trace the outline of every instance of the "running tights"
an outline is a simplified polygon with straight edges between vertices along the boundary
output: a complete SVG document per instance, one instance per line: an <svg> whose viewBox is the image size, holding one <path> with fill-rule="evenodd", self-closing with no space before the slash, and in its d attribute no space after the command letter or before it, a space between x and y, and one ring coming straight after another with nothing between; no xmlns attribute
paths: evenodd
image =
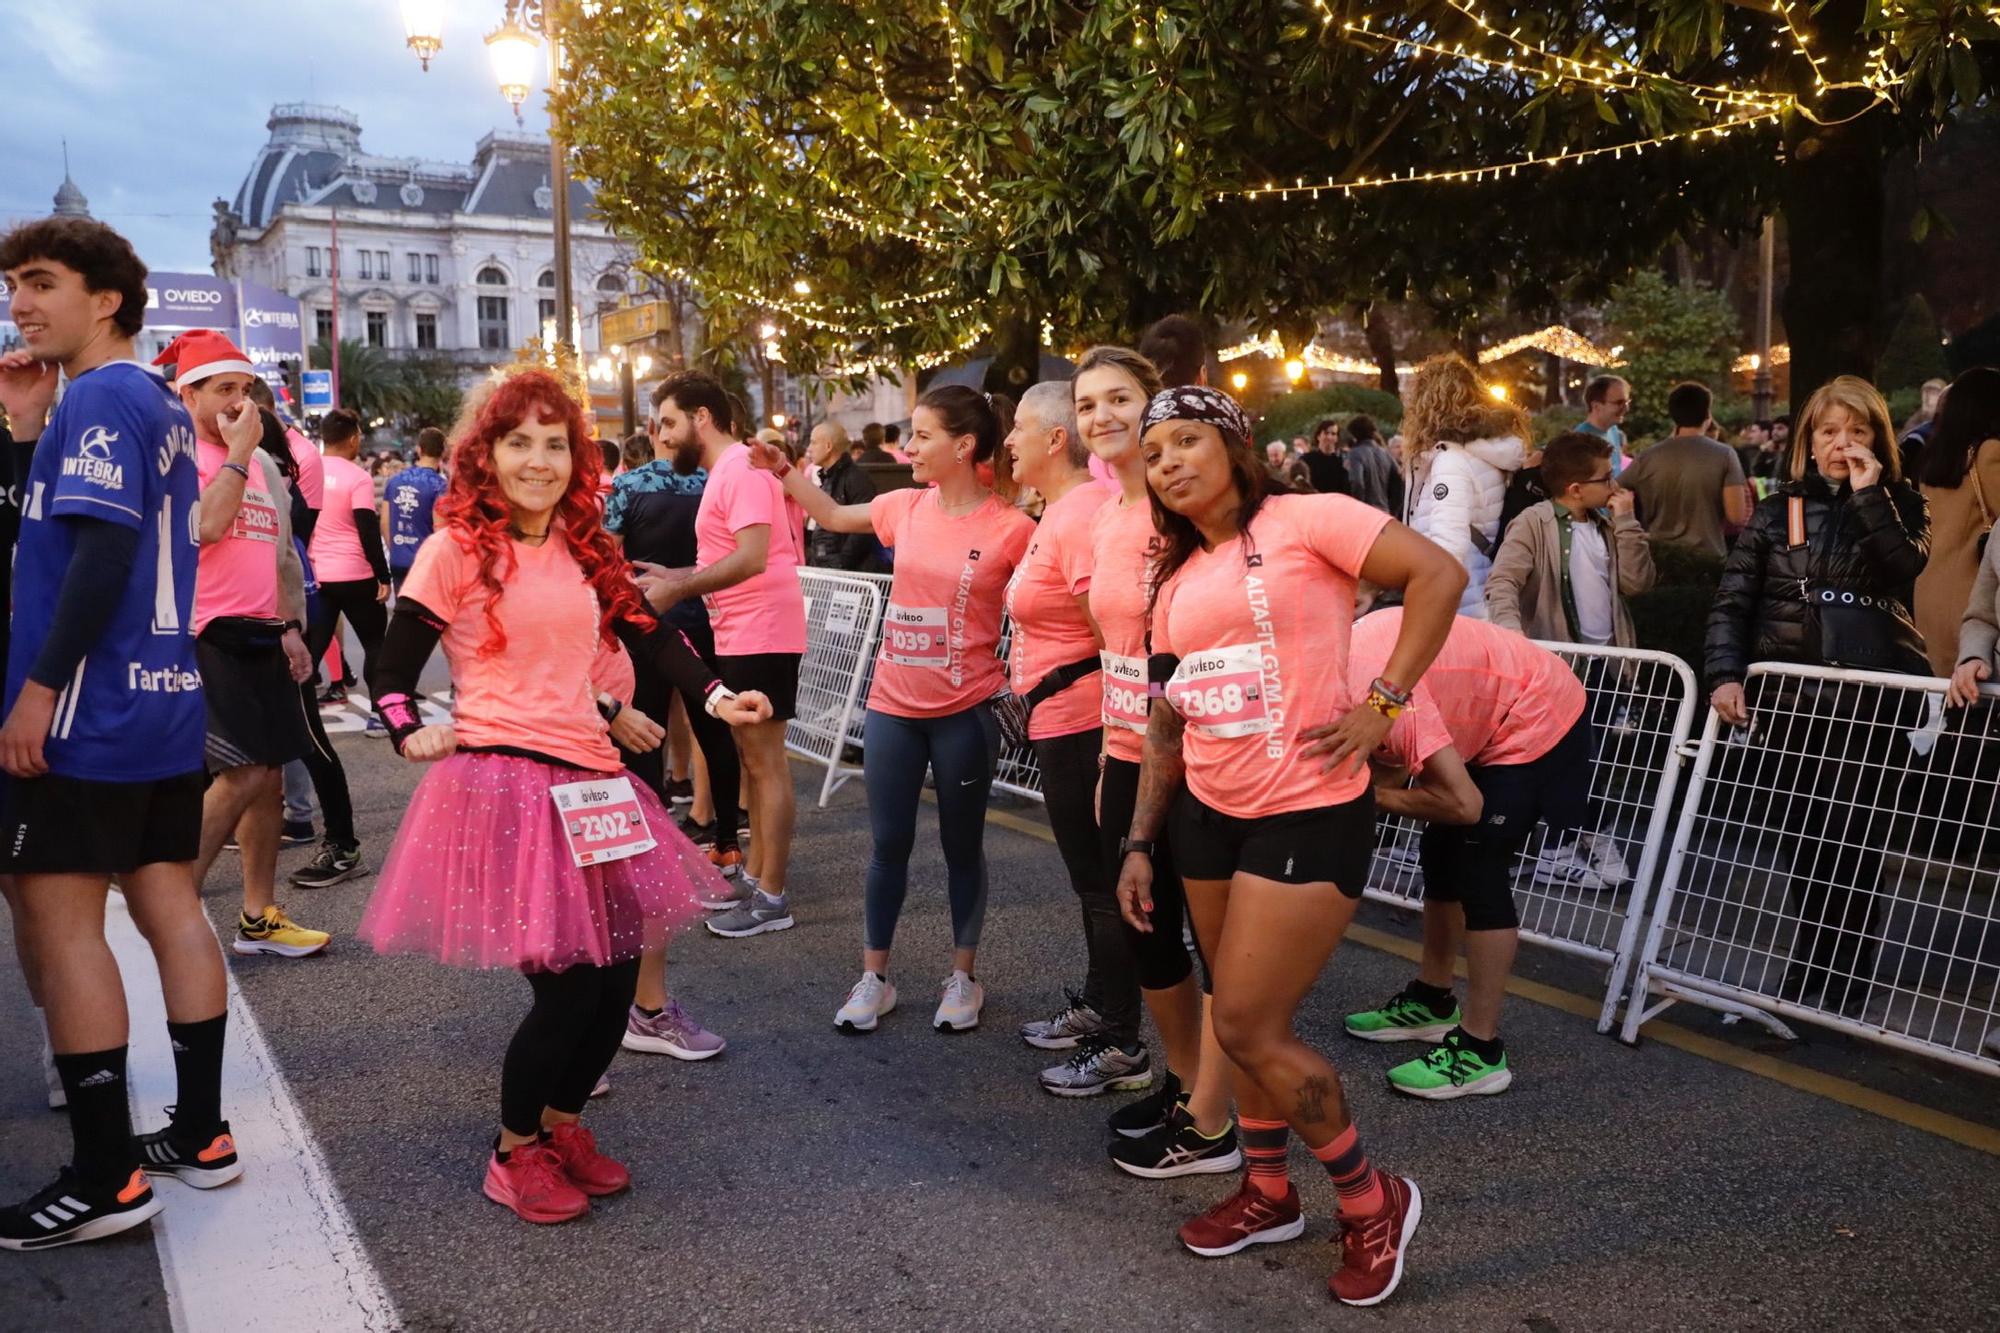
<svg viewBox="0 0 2000 1333"><path fill-rule="evenodd" d="M312 677L298 687L302 709L310 741L303 760L323 812L326 840L349 848L358 845L351 796L341 759L329 740L322 721Z"/></svg>
<svg viewBox="0 0 2000 1333"><path fill-rule="evenodd" d="M972 949L979 943L987 892L987 870L983 850L983 832L989 793L999 749L998 726L985 703L944 717L913 719L867 710L864 728L864 769L873 844L865 885L864 946L870 949L890 949L907 890L909 858L914 848L918 807L927 766L934 776L955 948Z"/></svg>
<svg viewBox="0 0 2000 1333"><path fill-rule="evenodd" d="M501 1073L501 1123L511 1134L534 1135L541 1129L543 1108L580 1115L597 1081L610 1066L622 1038L637 982L639 962L635 959L605 966L579 964L561 971L524 972L533 992L533 1003L507 1048Z"/></svg>
<svg viewBox="0 0 2000 1333"><path fill-rule="evenodd" d="M1031 741L1040 771L1049 822L1071 884L1080 901L1088 967L1081 999L1105 1021L1111 1038L1128 1048L1138 1040L1140 979L1133 946L1134 933L1123 922L1116 899L1116 860L1105 858L1095 807L1102 731L1094 727L1089 731Z"/></svg>

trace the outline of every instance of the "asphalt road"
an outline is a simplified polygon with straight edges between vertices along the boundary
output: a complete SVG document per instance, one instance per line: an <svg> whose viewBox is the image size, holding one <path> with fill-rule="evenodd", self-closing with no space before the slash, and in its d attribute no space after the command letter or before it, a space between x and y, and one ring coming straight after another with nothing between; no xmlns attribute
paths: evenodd
<svg viewBox="0 0 2000 1333"><path fill-rule="evenodd" d="M1516 1084L1501 1097L1432 1105L1395 1097L1380 1076L1407 1049L1359 1045L1337 1034L1340 1014L1397 990L1410 964L1354 942L1342 948L1308 1005L1303 1030L1339 1062L1365 1143L1378 1164L1416 1177L1427 1201L1404 1286L1387 1306L1354 1312L1327 1300L1333 1191L1309 1155L1293 1153L1311 1224L1305 1240L1215 1261L1191 1257L1174 1239L1177 1223L1233 1189L1232 1177L1146 1183L1115 1172L1104 1158L1106 1100L1052 1099L1033 1084L1042 1057L1014 1039L1017 1024L1045 1013L1082 968L1076 912L1053 847L1021 831L989 828L992 891L980 971L990 996L980 1032L945 1038L926 1023L949 956L941 858L925 818L893 972L904 1006L869 1038L836 1035L830 1018L858 970L859 897L868 844L859 782L844 787L828 811L806 808L817 787L802 771L794 931L735 942L693 930L676 939L670 981L685 1005L731 1041L725 1056L700 1065L622 1054L589 1121L637 1183L575 1225L532 1229L478 1194L496 1117L499 1056L528 999L521 979L374 956L351 939L372 880L291 896L294 916L338 935L331 953L312 961L230 960L404 1327L415 1330L678 1329L1264 1329L1313 1328L1592 1330L1994 1327L2000 1320L2000 1161L1982 1150L1654 1041L1626 1049L1569 1013L1514 998L1505 1019ZM0 1260L0 1329L168 1328L159 1261L145 1228L113 1242ZM2000 1125L1994 1080L1830 1038L1784 1047L1702 1012L1680 1011L1675 1023L1991 1127ZM0 1191L13 1198L40 1185L68 1147L62 1118L44 1111L24 993L11 968L0 984ZM379 863L416 776L381 741L342 737L370 863ZM1595 968L1524 949L1522 975L1588 996ZM206 889L213 919L227 929L239 886L227 859ZM1371 903L1362 920L1408 938L1409 921ZM291 1330L279 1289L258 1327Z"/></svg>

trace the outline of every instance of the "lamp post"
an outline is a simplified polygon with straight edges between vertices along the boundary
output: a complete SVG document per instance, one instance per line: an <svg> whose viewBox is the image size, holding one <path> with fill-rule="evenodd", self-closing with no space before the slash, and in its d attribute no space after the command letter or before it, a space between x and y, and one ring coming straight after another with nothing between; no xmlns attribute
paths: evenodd
<svg viewBox="0 0 2000 1333"><path fill-rule="evenodd" d="M561 19L566 0L506 0L502 24L484 38L502 94L510 102L519 124L521 105L531 92L540 37L548 42L548 86L553 93L561 79ZM560 349L572 349L574 307L570 250L570 198L566 148L552 125L549 133L556 292L560 323L556 341ZM407 46L418 56L424 70L443 45L443 18L446 5L440 0L402 0Z"/></svg>

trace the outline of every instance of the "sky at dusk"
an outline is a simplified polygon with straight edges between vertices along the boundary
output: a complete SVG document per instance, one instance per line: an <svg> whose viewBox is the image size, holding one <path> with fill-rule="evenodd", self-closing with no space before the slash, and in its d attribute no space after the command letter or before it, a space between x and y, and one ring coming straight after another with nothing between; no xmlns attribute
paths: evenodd
<svg viewBox="0 0 2000 1333"><path fill-rule="evenodd" d="M0 44L0 85L9 89L8 107L0 116L0 222L47 215L63 175L62 140L68 139L71 174L88 199L92 215L126 233L151 269L207 272L213 199L233 197L267 133L266 120L276 102L316 102L336 105L358 115L365 152L468 162L477 139L492 129L514 130L512 113L494 84L482 36L501 21L504 0L454 0L448 7L443 48L426 75L407 49L397 0L205 0L193 5L149 6L126 0L59 0L12 5ZM522 108L528 130L542 132L547 125L539 89Z"/></svg>

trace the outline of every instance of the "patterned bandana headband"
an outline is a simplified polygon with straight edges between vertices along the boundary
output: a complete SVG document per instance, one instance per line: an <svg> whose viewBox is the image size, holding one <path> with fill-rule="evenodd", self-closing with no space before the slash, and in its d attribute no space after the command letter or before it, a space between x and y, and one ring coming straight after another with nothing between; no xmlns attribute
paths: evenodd
<svg viewBox="0 0 2000 1333"><path fill-rule="evenodd" d="M1165 389L1154 395L1148 403L1142 425L1142 435L1163 422L1175 420L1201 421L1214 425L1236 446L1246 446L1252 434L1249 418L1235 400L1215 389L1204 386L1188 385Z"/></svg>

